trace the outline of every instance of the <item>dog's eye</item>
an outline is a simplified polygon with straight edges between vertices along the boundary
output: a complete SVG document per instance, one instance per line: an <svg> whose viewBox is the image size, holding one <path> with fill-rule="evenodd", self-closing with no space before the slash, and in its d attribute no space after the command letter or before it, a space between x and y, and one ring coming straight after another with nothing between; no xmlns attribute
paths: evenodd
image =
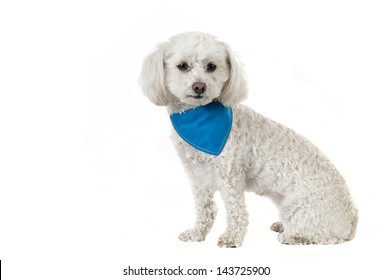
<svg viewBox="0 0 392 280"><path fill-rule="evenodd" d="M178 65L177 64L177 68L181 71L188 71L190 68L188 64L186 63L182 63Z"/></svg>
<svg viewBox="0 0 392 280"><path fill-rule="evenodd" d="M209 72L213 72L215 71L217 67L216 65L212 63L208 63L207 68L206 66L206 71Z"/></svg>

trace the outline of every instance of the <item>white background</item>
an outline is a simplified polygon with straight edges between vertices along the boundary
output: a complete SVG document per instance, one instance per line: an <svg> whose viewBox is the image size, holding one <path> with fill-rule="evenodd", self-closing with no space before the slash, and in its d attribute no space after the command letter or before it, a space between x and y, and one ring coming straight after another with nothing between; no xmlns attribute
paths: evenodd
<svg viewBox="0 0 392 280"><path fill-rule="evenodd" d="M271 266L271 275L265 279L297 279L388 278L390 253L390 193L391 121L392 67L392 9L387 1L142 1L0 1L0 255L3 279L126 279L121 270L128 266L204 268L212 270L219 266ZM221 249L216 246L217 238L225 229L224 208L217 194L219 212L214 228L204 243L183 243L177 239L179 233L194 224L193 195L170 140L170 123L165 109L151 104L142 94L138 86L138 78L143 58L160 42L182 31L202 31L214 34L227 43L239 54L247 70L250 92L246 104L263 114L294 129L314 142L335 164L345 177L361 214L355 241L336 246L283 246L268 228L277 218L277 211L267 199L248 194L246 198L250 217L249 231L240 249ZM210 273L205 279L227 278ZM261 279L246 275L245 279Z"/></svg>

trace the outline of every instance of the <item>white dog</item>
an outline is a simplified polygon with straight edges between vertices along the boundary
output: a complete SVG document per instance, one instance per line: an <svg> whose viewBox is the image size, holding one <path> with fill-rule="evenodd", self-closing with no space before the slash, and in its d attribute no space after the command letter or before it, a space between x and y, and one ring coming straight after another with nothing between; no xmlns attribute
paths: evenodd
<svg viewBox="0 0 392 280"><path fill-rule="evenodd" d="M357 211L344 180L329 160L310 142L290 129L267 118L239 103L247 97L247 86L242 66L227 45L208 34L192 32L178 35L159 45L155 51L145 59L140 79L140 84L145 95L156 105L167 106L174 127L172 140L190 178L195 199L197 217L195 227L180 234L179 238L183 241L203 241L210 230L216 216L216 209L213 197L215 191L220 191L227 211L227 230L219 237L218 245L222 247L240 247L247 231L248 217L244 197L244 191L251 191L271 198L280 210L280 221L273 224L270 229L279 232L278 239L283 244L335 244L354 239L358 218Z"/></svg>

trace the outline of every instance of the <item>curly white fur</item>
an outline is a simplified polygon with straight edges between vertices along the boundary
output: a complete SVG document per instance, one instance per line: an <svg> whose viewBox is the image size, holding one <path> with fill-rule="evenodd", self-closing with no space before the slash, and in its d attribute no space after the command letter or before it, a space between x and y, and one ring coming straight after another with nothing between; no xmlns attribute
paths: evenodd
<svg viewBox="0 0 392 280"><path fill-rule="evenodd" d="M143 92L154 104L167 106L169 113L176 113L218 100L224 104L233 108L234 119L231 133L225 147L219 156L209 155L195 149L182 140L173 130L172 140L192 183L197 215L194 228L181 233L179 238L184 241L203 241L213 225L216 214L216 209L213 197L215 191L220 191L227 213L227 229L219 238L218 245L222 247L240 247L244 239L248 222L248 217L244 197L244 191L251 191L257 194L270 197L275 203L280 211L281 221L273 224L270 229L278 232L278 240L285 244L335 244L354 239L358 217L358 212L342 177L328 159L309 141L292 130L265 117L244 106L239 104L247 95L245 76L241 65L228 46L209 34L192 32L181 34L160 45L144 62L140 82ZM196 82L204 82L207 88L201 98L196 99L191 86ZM216 70L212 72L207 69L209 63L216 65ZM185 71L178 68L182 62L189 66Z"/></svg>

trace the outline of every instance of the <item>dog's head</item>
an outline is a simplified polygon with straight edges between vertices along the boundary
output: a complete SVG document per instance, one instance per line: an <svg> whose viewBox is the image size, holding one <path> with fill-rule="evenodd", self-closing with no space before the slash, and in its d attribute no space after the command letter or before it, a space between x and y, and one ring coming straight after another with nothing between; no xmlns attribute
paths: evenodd
<svg viewBox="0 0 392 280"><path fill-rule="evenodd" d="M227 44L216 40L216 38L207 33L184 33L171 38L168 42L160 44L154 52L145 59L140 78L140 84L144 93L154 104L163 106L168 105L173 98L178 100L182 103L194 107L207 104L214 100L218 100L227 106L232 106L237 104L243 100L247 94L247 89L245 77L241 64L233 54Z"/></svg>

